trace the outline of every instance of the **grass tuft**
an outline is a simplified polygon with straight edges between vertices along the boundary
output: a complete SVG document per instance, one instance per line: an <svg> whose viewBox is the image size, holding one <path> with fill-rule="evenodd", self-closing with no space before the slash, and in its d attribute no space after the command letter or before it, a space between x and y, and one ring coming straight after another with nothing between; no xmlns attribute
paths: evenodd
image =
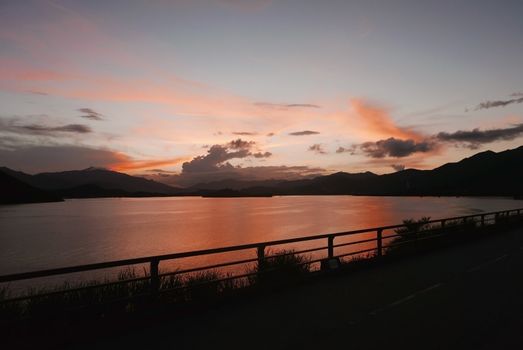
<svg viewBox="0 0 523 350"><path fill-rule="evenodd" d="M262 265L258 264L253 268L247 271L255 274L249 277L249 283L254 286L282 286L292 284L303 280L310 271L310 258L306 256L294 253L294 250L276 250L274 251L268 250L264 261Z"/></svg>

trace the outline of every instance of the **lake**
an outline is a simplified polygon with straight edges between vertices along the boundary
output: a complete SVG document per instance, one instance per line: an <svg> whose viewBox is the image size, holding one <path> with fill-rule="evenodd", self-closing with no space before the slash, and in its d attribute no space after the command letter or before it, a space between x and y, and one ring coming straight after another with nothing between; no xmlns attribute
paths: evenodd
<svg viewBox="0 0 523 350"><path fill-rule="evenodd" d="M429 216L434 219L523 207L523 201L503 198L386 197L343 196L285 196L264 198L211 198L189 197L82 199L53 203L0 206L0 274L6 274L34 270L201 249L336 232L400 223L403 219Z"/></svg>

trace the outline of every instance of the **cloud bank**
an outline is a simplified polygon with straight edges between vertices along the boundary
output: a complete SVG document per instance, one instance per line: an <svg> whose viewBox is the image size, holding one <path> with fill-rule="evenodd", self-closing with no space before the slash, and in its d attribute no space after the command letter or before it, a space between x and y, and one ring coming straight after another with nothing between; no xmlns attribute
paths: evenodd
<svg viewBox="0 0 523 350"><path fill-rule="evenodd" d="M62 126L52 127L34 124L30 125L14 126L14 128L19 130L22 133L26 132L33 134L55 134L56 132L77 133L81 134L93 132L90 127L82 124L69 124Z"/></svg>
<svg viewBox="0 0 523 350"><path fill-rule="evenodd" d="M313 144L307 149L310 151L314 152L318 154L327 154L327 152L326 152L321 144Z"/></svg>
<svg viewBox="0 0 523 350"><path fill-rule="evenodd" d="M96 120L99 121L103 120L103 115L89 108L81 108L77 110L83 113L80 117L92 120Z"/></svg>
<svg viewBox="0 0 523 350"><path fill-rule="evenodd" d="M255 136L258 134L255 132L232 132L233 135L240 136Z"/></svg>
<svg viewBox="0 0 523 350"><path fill-rule="evenodd" d="M182 163L182 170L180 174L173 175L163 172L159 172L155 175L149 177L168 184L186 187L199 183L211 182L225 179L246 180L285 179L296 179L324 174L325 170L321 168L313 168L305 166L252 166L246 167L239 165L233 165L230 161L234 159L256 159L261 160L272 156L271 152L259 150L256 142L240 139L236 139L224 144L216 144L211 146L204 155L197 156L190 160Z"/></svg>
<svg viewBox="0 0 523 350"><path fill-rule="evenodd" d="M474 108L475 111L483 109L488 109L498 107L504 107L510 104L514 104L523 103L523 97L519 97L521 98L517 98L505 100L500 100L486 101L479 104ZM521 96L517 93L510 95L513 96Z"/></svg>
<svg viewBox="0 0 523 350"><path fill-rule="evenodd" d="M513 140L523 135L523 124L518 124L510 127L494 129L481 130L478 128L471 130L460 130L453 132L441 132L418 141L410 139L399 139L392 137L381 140L352 145L351 147L339 147L335 153L349 153L352 155L359 153L372 158L384 158L386 157L399 158L407 157L415 153L427 153L438 150L443 145L448 144L466 147L472 149L477 149L484 144L500 141L508 141Z"/></svg>
<svg viewBox="0 0 523 350"><path fill-rule="evenodd" d="M409 156L414 153L426 153L431 151L435 148L435 144L428 141L424 141L418 142L411 139L403 140L391 137L387 139L374 142L366 142L359 145L359 149L367 156L374 158L380 158L389 157L400 158Z"/></svg>
<svg viewBox="0 0 523 350"><path fill-rule="evenodd" d="M25 123L24 121L33 116L28 116L24 118L20 117L0 117L0 132L6 132L15 134L40 135L58 136L63 133L84 134L91 133L92 129L88 126L83 124L68 124L56 126L52 126L41 123ZM46 115L36 116L41 119L47 117Z"/></svg>
<svg viewBox="0 0 523 350"><path fill-rule="evenodd" d="M308 130L304 130L304 131L293 132L289 133L289 135L294 136L306 136L320 134L320 132Z"/></svg>
<svg viewBox="0 0 523 350"><path fill-rule="evenodd" d="M476 128L470 131L459 130L453 133L441 132L436 135L437 140L445 142L452 142L464 145L472 149L477 149L482 144L484 144L502 140L512 140L522 135L523 133L523 124L519 124L512 127L495 129L483 130Z"/></svg>
<svg viewBox="0 0 523 350"><path fill-rule="evenodd" d="M182 174L209 172L214 172L234 169L235 167L227 161L234 159L240 159L249 157L260 158L267 158L273 155L269 152L252 152L256 145L255 141L247 141L240 139L233 140L224 145L215 144L209 148L206 155L198 156L188 162L184 162L182 166Z"/></svg>

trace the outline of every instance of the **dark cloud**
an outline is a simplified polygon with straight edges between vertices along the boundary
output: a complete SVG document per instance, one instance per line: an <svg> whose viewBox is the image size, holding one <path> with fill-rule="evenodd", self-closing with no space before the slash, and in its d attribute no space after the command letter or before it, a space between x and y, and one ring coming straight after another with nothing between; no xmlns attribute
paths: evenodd
<svg viewBox="0 0 523 350"><path fill-rule="evenodd" d="M308 130L303 130L305 131L293 132L289 133L289 135L294 136L304 136L320 134L320 132Z"/></svg>
<svg viewBox="0 0 523 350"><path fill-rule="evenodd" d="M503 107L510 104L517 103L523 103L523 97L511 99L506 100L502 100L486 101L481 103L477 105L474 109L475 110L487 109L497 107ZM512 94L511 96L518 96L520 95L516 95Z"/></svg>
<svg viewBox="0 0 523 350"><path fill-rule="evenodd" d="M80 116L80 117L93 120L99 120L97 121L103 120L103 115L89 108L81 108L77 110L85 114Z"/></svg>
<svg viewBox="0 0 523 350"><path fill-rule="evenodd" d="M256 158L268 158L272 156L272 153L270 152L256 152L258 153L253 153L252 156Z"/></svg>
<svg viewBox="0 0 523 350"><path fill-rule="evenodd" d="M451 133L447 132L440 132L435 135L427 137L421 141L415 141L411 139L404 140L398 139L392 137L385 140L381 140L374 142L367 142L360 144L354 145L350 148L340 147L335 151L338 153L345 153L356 154L359 150L365 155L372 158L378 158L391 157L400 158L409 156L414 153L425 153L436 149L444 144L449 143L475 149L479 148L481 145L498 141L508 141L513 140L523 135L523 123L506 128L483 130L476 128L472 130L460 130Z"/></svg>
<svg viewBox="0 0 523 350"><path fill-rule="evenodd" d="M344 147L340 146L336 151L336 153L351 153L349 154L354 155L357 147L354 145L350 147Z"/></svg>
<svg viewBox="0 0 523 350"><path fill-rule="evenodd" d="M275 133L273 132L268 133L266 136L269 137L275 136Z"/></svg>
<svg viewBox="0 0 523 350"><path fill-rule="evenodd" d="M523 92L516 92L509 95L512 97L523 97Z"/></svg>
<svg viewBox="0 0 523 350"><path fill-rule="evenodd" d="M27 125L17 126L19 129L28 131L29 133L40 134L52 134L56 132L77 133L83 134L93 132L89 126L81 124L70 124L62 126L56 127L50 127L36 124Z"/></svg>
<svg viewBox="0 0 523 350"><path fill-rule="evenodd" d="M247 150L253 147L256 143L253 141L245 141L239 138L240 139L233 140L228 143L227 146L232 149L247 149Z"/></svg>
<svg viewBox="0 0 523 350"><path fill-rule="evenodd" d="M279 109L300 108L321 108L321 106L315 104L303 103L283 104L274 103L262 102L257 102L253 104L257 105L256 106L272 108Z"/></svg>
<svg viewBox="0 0 523 350"><path fill-rule="evenodd" d="M254 132L253 132L232 132L233 135L244 136L254 136L258 134Z"/></svg>
<svg viewBox="0 0 523 350"><path fill-rule="evenodd" d="M217 171L230 170L235 167L227 161L234 159L240 159L249 157L260 158L266 158L272 155L270 152L259 152L253 153L252 150L257 144L253 141L246 141L241 139L237 139L231 141L224 145L217 144L210 147L207 151L207 155L197 156L188 162L184 162L182 166L182 173L217 172Z"/></svg>
<svg viewBox="0 0 523 350"><path fill-rule="evenodd" d="M499 129L481 130L477 128L470 131L464 131L460 130L452 133L442 132L438 133L435 137L437 140L445 142L452 142L464 144L468 147L473 149L478 148L480 144L489 143L501 140L512 140L522 135L523 133L523 124L519 124L512 127Z"/></svg>
<svg viewBox="0 0 523 350"><path fill-rule="evenodd" d="M182 168L182 172L178 175L173 175L168 178L163 176L157 180L180 186L189 186L197 183L213 181L224 179L241 179L245 180L268 179L291 179L300 178L314 174L324 173L324 169L304 167L264 166L244 167L237 165L233 165L229 161L233 159L265 159L272 156L272 152L264 152L259 150L255 142L237 139L224 144L217 144L212 146L208 149L206 154L195 157L190 161L183 163Z"/></svg>
<svg viewBox="0 0 523 350"><path fill-rule="evenodd" d="M388 156L397 158L406 157L414 153L424 153L433 150L437 145L433 142L426 140L418 142L411 139L403 140L391 137L385 140L380 140L376 142L366 142L359 145L358 148L366 155L373 158L383 158Z"/></svg>
<svg viewBox="0 0 523 350"><path fill-rule="evenodd" d="M82 134L91 133L92 131L89 126L81 124L70 124L59 126L49 126L41 123L23 124L28 118L39 118L37 119L47 118L46 114L39 116L16 117L4 118L0 118L0 132L6 132L21 135L40 135L56 137L63 136L69 134Z"/></svg>
<svg viewBox="0 0 523 350"><path fill-rule="evenodd" d="M402 164L391 164L391 167L397 172L405 170L406 166Z"/></svg>
<svg viewBox="0 0 523 350"><path fill-rule="evenodd" d="M163 174L176 174L176 172L175 171L171 171L162 169L146 169L148 170L144 170L147 172Z"/></svg>
<svg viewBox="0 0 523 350"><path fill-rule="evenodd" d="M89 148L87 147L64 145L66 146L34 146L20 147L10 150L0 149L0 164L13 169L31 173L83 169L91 166L100 167L109 167L122 161L122 155L109 150Z"/></svg>
<svg viewBox="0 0 523 350"><path fill-rule="evenodd" d="M184 162L182 166L182 173L201 172L211 172L227 168L234 168L231 164L226 161L236 158L245 158L250 154L249 150L241 150L234 152L229 152L227 146L217 145L213 145L207 152L207 154L203 156L197 156L188 162Z"/></svg>
<svg viewBox="0 0 523 350"><path fill-rule="evenodd" d="M320 144L314 144L310 146L309 146L308 150L320 154L326 154L328 153L324 150L322 145Z"/></svg>

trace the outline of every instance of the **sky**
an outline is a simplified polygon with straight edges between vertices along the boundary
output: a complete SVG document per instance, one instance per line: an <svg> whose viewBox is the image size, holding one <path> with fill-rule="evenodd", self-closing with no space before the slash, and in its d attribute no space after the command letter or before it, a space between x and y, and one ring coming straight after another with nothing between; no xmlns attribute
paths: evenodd
<svg viewBox="0 0 523 350"><path fill-rule="evenodd" d="M227 178L250 179L291 179L341 171L387 173L408 168L429 169L487 150L500 151L523 145L523 1L423 1L391 0L373 1L215 0L87 1L55 0L25 1L0 1L0 165L29 173L81 169L93 166L145 176L178 186Z"/></svg>

